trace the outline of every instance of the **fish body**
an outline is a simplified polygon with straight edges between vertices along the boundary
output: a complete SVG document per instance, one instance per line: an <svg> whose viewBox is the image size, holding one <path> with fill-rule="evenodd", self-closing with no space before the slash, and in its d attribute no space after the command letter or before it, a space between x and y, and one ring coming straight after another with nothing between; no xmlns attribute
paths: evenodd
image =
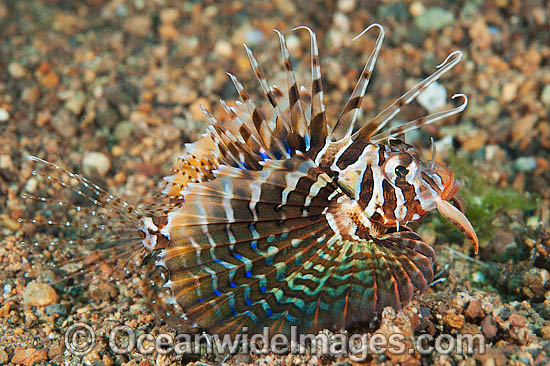
<svg viewBox="0 0 550 366"><path fill-rule="evenodd" d="M425 88L460 61L461 52L454 52L439 66L437 71L412 88L370 121L357 128L356 121L385 33L381 25L373 24L359 35L378 29L378 39L355 88L336 121L327 121L325 109L316 34L306 27L311 39L311 88L298 87L284 36L277 30L287 82L287 93L268 83L250 49L245 48L270 108L260 108L253 103L248 93L235 76L230 75L240 99L232 104L221 101L225 114L217 116L202 108L210 124L206 134L196 142L187 145L167 181L163 193L172 203L163 210L144 213L128 208L97 188L93 198L112 211L126 210L140 237L141 250L158 255L157 264L168 270L169 278L166 283L183 315L195 325L214 333L234 333L244 329L261 331L266 326L274 332L289 332L293 325L302 332L344 328L357 321L370 321L387 305L399 310L428 288L433 278L435 251L407 226L435 208L465 233L478 248L475 232L464 215L457 192L459 184L452 171L434 160L423 161L417 149L397 137L407 131L457 113L466 108L467 98L461 94L463 105L413 121L383 133L384 126ZM457 201L458 208L448 202Z"/></svg>

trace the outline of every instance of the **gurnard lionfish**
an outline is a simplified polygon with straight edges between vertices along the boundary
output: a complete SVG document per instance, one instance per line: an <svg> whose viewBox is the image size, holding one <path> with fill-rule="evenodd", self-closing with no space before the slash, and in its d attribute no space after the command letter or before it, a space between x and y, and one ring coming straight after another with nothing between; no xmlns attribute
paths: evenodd
<svg viewBox="0 0 550 366"><path fill-rule="evenodd" d="M466 234L478 251L478 241L457 192L460 184L451 170L435 160L435 148L431 160L423 161L418 150L398 137L408 131L463 111L468 103L465 94L455 94L463 100L463 105L426 116L385 132L380 132L394 116L423 90L460 61L462 54L458 51L451 53L432 75L421 81L368 122L356 128L356 119L386 32L380 24L372 24L355 38L377 28L377 41L355 87L337 120L329 122L326 117L316 34L306 26L298 27L309 32L311 47L311 88L298 87L284 36L277 30L288 87L287 93L268 83L250 49L245 46L252 68L269 103L267 109L256 106L235 76L229 74L241 100L229 104L221 100L225 115L215 116L203 107L203 112L210 123L207 133L197 141L186 145L166 183L163 195L171 202L149 210L141 210L113 196L83 177L35 157L29 157L44 168L61 174L61 179L39 171L34 174L68 189L89 200L92 208L53 199L54 204L82 212L100 222L80 224L79 229L108 234L104 250L115 253L110 262L154 255L157 265L166 269L169 277L164 286L171 290L173 303L181 308L181 317L212 333L237 332L244 327L255 331L267 326L274 332L288 332L292 325L302 332L344 328L354 322L372 320L386 306L399 310L428 288L434 277L435 251L406 225L419 220L434 208ZM25 195L40 201L48 201L44 196ZM61 225L74 226L68 221ZM57 223L47 218L46 223Z"/></svg>

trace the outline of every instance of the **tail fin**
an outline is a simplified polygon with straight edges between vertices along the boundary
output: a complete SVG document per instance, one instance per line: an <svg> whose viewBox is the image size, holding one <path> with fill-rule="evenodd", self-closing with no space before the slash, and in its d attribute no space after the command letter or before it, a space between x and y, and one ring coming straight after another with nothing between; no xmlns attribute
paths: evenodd
<svg viewBox="0 0 550 366"><path fill-rule="evenodd" d="M33 273L28 273L32 277L38 277L50 269L61 270L61 275L52 282L60 282L79 277L78 282L90 283L96 279L119 279L127 276L131 267L142 264L151 254L151 250L144 246L143 222L146 217L139 209L123 200L110 194L100 187L85 178L62 167L30 155L28 159L34 163L33 178L37 184L33 192L23 193L22 197L27 200L27 212L31 213L30 217L19 219L20 222L39 226L31 241L22 244L31 244L35 255L32 265Z"/></svg>

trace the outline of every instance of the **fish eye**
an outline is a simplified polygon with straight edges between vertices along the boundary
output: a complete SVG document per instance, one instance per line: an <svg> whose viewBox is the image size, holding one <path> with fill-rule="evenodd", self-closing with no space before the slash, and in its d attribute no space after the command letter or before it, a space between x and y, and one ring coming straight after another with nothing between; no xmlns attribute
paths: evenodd
<svg viewBox="0 0 550 366"><path fill-rule="evenodd" d="M407 153L402 152L391 155L386 161L384 167L384 173L387 179L394 184L397 184L398 182L407 181L409 184L415 178L418 172L418 168L417 164L412 156Z"/></svg>
<svg viewBox="0 0 550 366"><path fill-rule="evenodd" d="M395 169L395 175L399 178L405 178L409 172L409 170L403 165L397 165Z"/></svg>

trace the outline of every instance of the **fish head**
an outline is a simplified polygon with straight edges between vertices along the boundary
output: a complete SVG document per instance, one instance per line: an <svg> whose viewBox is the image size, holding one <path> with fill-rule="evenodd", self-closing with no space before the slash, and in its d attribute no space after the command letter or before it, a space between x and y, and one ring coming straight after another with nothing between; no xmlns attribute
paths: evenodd
<svg viewBox="0 0 550 366"><path fill-rule="evenodd" d="M431 160L423 161L417 148L396 139L389 141L389 145L384 145L384 156L383 163L378 166L383 181L381 187L383 192L380 196L381 206L377 212L381 217L380 223L391 226L419 220L430 211L437 208L440 214L461 230L474 244L476 255L478 251L478 240L475 231L465 215L464 205L458 193L461 183L450 168L435 160L435 146Z"/></svg>

